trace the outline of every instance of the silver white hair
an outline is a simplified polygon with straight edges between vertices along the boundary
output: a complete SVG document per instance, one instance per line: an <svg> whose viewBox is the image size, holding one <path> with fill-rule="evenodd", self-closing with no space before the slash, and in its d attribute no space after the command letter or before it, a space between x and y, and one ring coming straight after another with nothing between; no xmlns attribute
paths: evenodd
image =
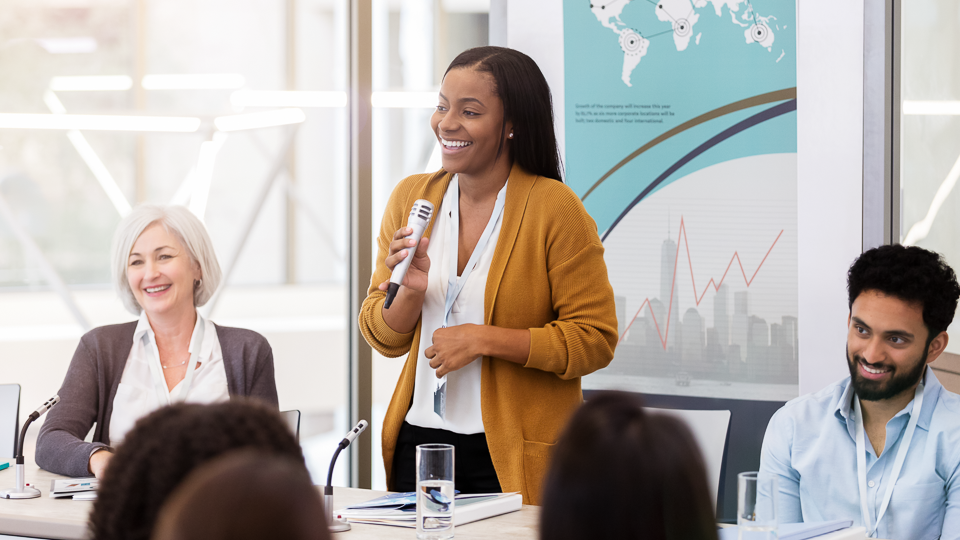
<svg viewBox="0 0 960 540"><path fill-rule="evenodd" d="M135 297L129 285L126 273L130 254L136 241L145 229L153 223L160 223L168 233L173 234L185 248L191 261L199 265L201 276L201 283L194 291L194 306L199 307L205 304L213 295L221 282L222 274L212 243L204 224L184 206L143 204L137 206L120 222L114 235L112 246L112 271L114 286L125 308L135 315L139 315L142 309Z"/></svg>

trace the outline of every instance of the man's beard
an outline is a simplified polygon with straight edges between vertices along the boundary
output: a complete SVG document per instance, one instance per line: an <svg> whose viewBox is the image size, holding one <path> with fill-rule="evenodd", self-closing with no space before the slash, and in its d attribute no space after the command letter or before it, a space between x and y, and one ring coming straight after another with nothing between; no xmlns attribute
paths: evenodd
<svg viewBox="0 0 960 540"><path fill-rule="evenodd" d="M851 360L849 349L845 350L854 390L861 400L872 401L886 400L895 397L918 383L925 370L928 353L928 346L924 346L924 351L917 364L904 374L898 376L896 367L892 367L891 376L886 382L875 381L864 378L860 373L858 367L862 357L857 355Z"/></svg>

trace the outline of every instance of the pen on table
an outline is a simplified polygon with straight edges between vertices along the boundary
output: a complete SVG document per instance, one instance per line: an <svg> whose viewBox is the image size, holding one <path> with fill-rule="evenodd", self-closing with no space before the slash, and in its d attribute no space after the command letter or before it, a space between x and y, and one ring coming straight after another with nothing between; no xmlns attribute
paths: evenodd
<svg viewBox="0 0 960 540"><path fill-rule="evenodd" d="M10 467L9 462L4 462L6 463L0 463L0 471L1 471Z"/></svg>

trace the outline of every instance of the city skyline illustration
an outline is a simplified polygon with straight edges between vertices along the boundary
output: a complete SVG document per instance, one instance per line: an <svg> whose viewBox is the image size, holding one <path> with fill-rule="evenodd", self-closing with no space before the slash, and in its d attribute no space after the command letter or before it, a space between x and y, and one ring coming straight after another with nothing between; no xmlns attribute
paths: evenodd
<svg viewBox="0 0 960 540"><path fill-rule="evenodd" d="M798 350L795 177L765 174L766 170L787 169L795 160L795 154L758 156L725 162L693 173L654 194L632 212L604 243L608 270L616 299L619 339L612 364L584 380L584 388L617 388L641 392L770 400L789 399L798 393Z"/></svg>

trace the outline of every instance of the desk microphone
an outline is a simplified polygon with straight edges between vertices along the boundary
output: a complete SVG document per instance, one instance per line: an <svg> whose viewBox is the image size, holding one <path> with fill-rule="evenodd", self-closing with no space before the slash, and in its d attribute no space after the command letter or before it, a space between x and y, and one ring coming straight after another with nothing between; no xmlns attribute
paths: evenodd
<svg viewBox="0 0 960 540"><path fill-rule="evenodd" d="M416 240L415 245L404 249L408 255L394 267L388 288L384 308L389 309L399 290L400 286L411 263L422 236L431 218L434 208L432 203L423 199L418 199L413 205L408 219L407 226L413 229L412 234L404 238Z"/></svg>
<svg viewBox="0 0 960 540"><path fill-rule="evenodd" d="M347 448L368 426L368 422L364 420L360 420L358 424L342 439L337 448L330 463L326 485L324 488L324 504L327 524L331 532L341 532L348 531L352 528L349 523L338 521L334 523L333 516L333 498L332 477L336 461L341 451Z"/></svg>
<svg viewBox="0 0 960 540"><path fill-rule="evenodd" d="M13 499L27 499L40 497L41 493L38 489L25 485L23 448L25 436L30 425L34 421L60 401L60 397L56 394L28 416L21 430L16 455L16 474L17 486L15 489L11 489L0 491L0 498Z"/></svg>

